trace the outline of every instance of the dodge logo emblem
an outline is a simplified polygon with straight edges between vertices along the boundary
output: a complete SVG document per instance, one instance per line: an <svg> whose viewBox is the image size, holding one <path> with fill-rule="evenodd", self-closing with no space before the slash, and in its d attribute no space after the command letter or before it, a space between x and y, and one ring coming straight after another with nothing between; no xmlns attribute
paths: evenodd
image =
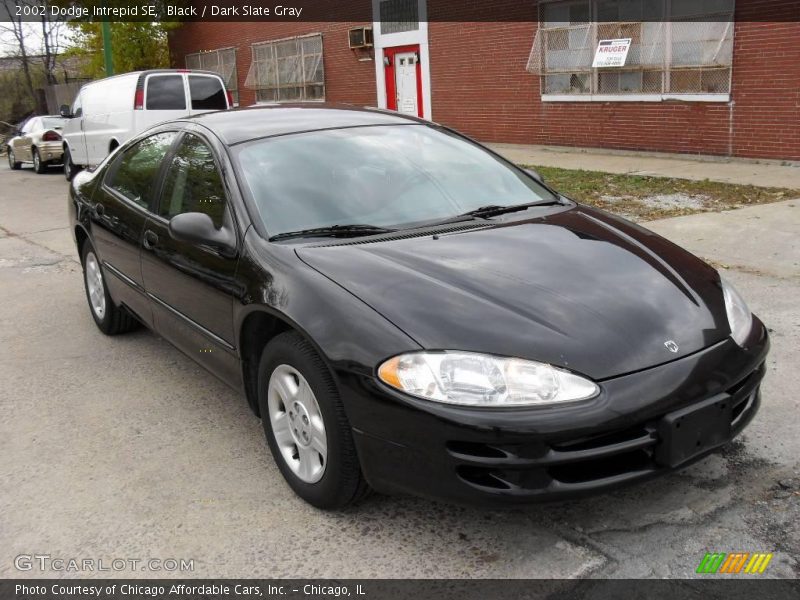
<svg viewBox="0 0 800 600"><path fill-rule="evenodd" d="M677 353L679 349L678 345L675 341L671 340L667 340L669 341L664 342L665 347L671 352L673 353Z"/></svg>

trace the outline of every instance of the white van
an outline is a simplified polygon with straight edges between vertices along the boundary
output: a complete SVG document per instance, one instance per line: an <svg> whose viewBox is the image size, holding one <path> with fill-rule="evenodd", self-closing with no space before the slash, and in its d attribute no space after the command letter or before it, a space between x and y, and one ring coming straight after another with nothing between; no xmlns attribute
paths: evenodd
<svg viewBox="0 0 800 600"><path fill-rule="evenodd" d="M160 122L209 111L224 110L232 106L232 101L220 76L214 72L182 70L152 70L128 73L88 83L81 88L72 106L61 106L61 115L69 119L62 131L64 151L64 172L68 181L82 167L95 166L117 147L135 135Z"/></svg>

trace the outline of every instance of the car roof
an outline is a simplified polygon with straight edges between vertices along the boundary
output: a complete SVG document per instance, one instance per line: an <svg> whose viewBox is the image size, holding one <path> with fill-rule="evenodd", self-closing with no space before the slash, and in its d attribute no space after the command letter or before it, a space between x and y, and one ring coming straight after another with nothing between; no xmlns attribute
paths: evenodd
<svg viewBox="0 0 800 600"><path fill-rule="evenodd" d="M259 106L204 113L180 120L200 124L214 132L225 144L232 145L263 138L302 132L375 125L404 125L429 123L420 119L380 109L337 104L320 104L312 105L289 105Z"/></svg>

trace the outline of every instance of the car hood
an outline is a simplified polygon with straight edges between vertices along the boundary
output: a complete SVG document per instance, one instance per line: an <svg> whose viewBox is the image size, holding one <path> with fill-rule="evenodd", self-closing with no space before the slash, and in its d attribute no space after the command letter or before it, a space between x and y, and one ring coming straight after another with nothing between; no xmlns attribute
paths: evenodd
<svg viewBox="0 0 800 600"><path fill-rule="evenodd" d="M594 209L579 207L540 218L464 232L377 241L346 240L303 247L296 251L302 260L354 294L428 349L452 349L522 357L565 367L599 380L652 367L693 353L730 335L717 272L687 252L643 228Z"/></svg>

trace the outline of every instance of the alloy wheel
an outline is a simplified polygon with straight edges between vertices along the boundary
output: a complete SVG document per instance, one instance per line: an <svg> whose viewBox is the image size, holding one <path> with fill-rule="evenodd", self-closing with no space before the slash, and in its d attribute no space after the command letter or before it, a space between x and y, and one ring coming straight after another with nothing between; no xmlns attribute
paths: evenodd
<svg viewBox="0 0 800 600"><path fill-rule="evenodd" d="M105 315L106 305L104 282L100 266L93 252L89 252L86 256L85 267L85 279L90 301L91 308L98 320L102 321Z"/></svg>
<svg viewBox="0 0 800 600"><path fill-rule="evenodd" d="M40 168L40 157L38 151L34 150L33 153L33 163L35 171L39 172Z"/></svg>
<svg viewBox="0 0 800 600"><path fill-rule="evenodd" d="M13 169L16 161L15 160L15 156L13 151L9 147L7 158L8 156L9 167Z"/></svg>
<svg viewBox="0 0 800 600"><path fill-rule="evenodd" d="M297 477L305 483L316 483L323 477L327 463L327 440L324 421L316 398L307 381L296 368L283 364L275 368L270 377L268 385L268 410L272 431L283 459Z"/></svg>

